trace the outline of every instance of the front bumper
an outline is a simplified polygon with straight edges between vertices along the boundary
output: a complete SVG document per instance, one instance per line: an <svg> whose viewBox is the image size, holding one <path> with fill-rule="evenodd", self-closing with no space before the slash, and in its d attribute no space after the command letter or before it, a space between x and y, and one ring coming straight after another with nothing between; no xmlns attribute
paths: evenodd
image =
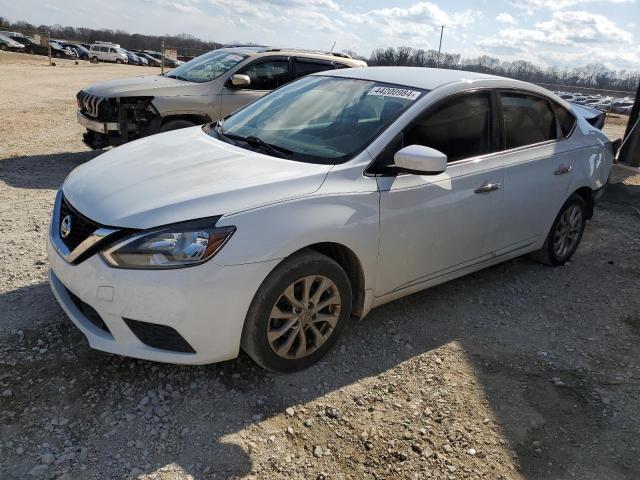
<svg viewBox="0 0 640 480"><path fill-rule="evenodd" d="M65 312L87 338L91 347L106 352L148 360L180 364L206 364L234 358L238 355L242 330L247 311L257 289L278 261L223 267L209 261L202 265L176 270L150 271L118 269L110 268L97 254L77 265L71 265L62 258L49 239L48 253L51 266L49 277L51 287L56 298ZM152 347L142 341L131 329L128 320L171 327L190 345L195 353L186 353ZM102 329L79 308L77 298L97 312L106 327Z"/></svg>
<svg viewBox="0 0 640 480"><path fill-rule="evenodd" d="M77 121L88 130L103 134L107 134L114 131L118 132L120 129L118 122L102 122L94 120L88 117L78 110L77 113Z"/></svg>

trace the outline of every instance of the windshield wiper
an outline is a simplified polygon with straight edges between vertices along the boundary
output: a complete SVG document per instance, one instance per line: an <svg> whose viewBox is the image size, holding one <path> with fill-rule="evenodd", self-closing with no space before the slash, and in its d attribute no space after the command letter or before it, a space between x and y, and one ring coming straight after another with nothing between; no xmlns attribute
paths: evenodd
<svg viewBox="0 0 640 480"><path fill-rule="evenodd" d="M166 77L171 78L172 78L184 81L190 81L184 77L177 75L171 74L167 74Z"/></svg>
<svg viewBox="0 0 640 480"><path fill-rule="evenodd" d="M291 151L283 148L272 145L255 136L251 136L243 137L239 135L231 134L225 133L227 134L222 133L221 127L217 132L218 134L230 139L244 142L255 148L261 148L276 157L288 159Z"/></svg>

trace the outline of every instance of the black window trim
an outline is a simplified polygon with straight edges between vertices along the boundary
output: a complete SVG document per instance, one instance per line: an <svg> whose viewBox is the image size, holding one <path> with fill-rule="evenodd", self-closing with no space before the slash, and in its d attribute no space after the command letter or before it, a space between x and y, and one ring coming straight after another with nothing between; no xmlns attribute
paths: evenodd
<svg viewBox="0 0 640 480"><path fill-rule="evenodd" d="M500 100L501 93L510 94L516 94L535 97L547 101L557 123L558 118L553 107L553 102L562 108L566 108L544 94L519 88L497 88L495 91L497 98L497 107L499 111L498 117L501 121L500 124L503 148L499 153L511 153L546 145L562 142L571 138L577 127L577 119L575 115L570 109L566 109L572 116L574 120L573 126L570 132L562 138L558 138L532 144L524 145L508 149L506 147L506 137L504 121L504 117L502 113L502 104Z"/></svg>
<svg viewBox="0 0 640 480"><path fill-rule="evenodd" d="M297 55L291 57L291 68L292 78L295 80L303 77L297 77L297 63L308 63L328 66L330 68L326 68L326 71L336 69L336 62L328 59L321 59L302 56ZM319 74L321 72L314 72Z"/></svg>
<svg viewBox="0 0 640 480"><path fill-rule="evenodd" d="M490 91L491 101L491 114L492 142L497 140L499 149L492 152L447 163L447 168L473 162L480 162L489 158L555 143L559 143L571 138L577 128L577 117L571 109L567 109L557 101L541 93L516 87L492 87L477 87L459 91L445 97L428 106L403 128L401 133L414 126L422 117L427 115L444 102L461 95L475 93L483 91ZM513 148L506 149L506 138L500 98L501 92L508 93L517 93L525 95L535 96L566 109L574 117L574 123L572 129L565 137ZM369 172L378 160L377 156L367 166L364 171L365 176L383 177L396 176L403 173L394 172L384 173ZM380 152L378 156L397 138L396 134ZM558 118L550 104L554 117Z"/></svg>
<svg viewBox="0 0 640 480"><path fill-rule="evenodd" d="M412 128L423 118L429 115L444 103L456 98L471 94L488 92L490 97L491 133L491 142L493 148L500 148L500 135L502 135L502 129L499 121L500 117L496 113L498 98L495 87L477 87L455 92L429 105L402 129L402 133ZM405 173L391 171L388 173L381 173L369 172L378 160L378 156L397 138L397 135L390 140L372 162L368 165L364 171L365 176L395 176ZM458 165L475 161L479 161L498 154L503 153L503 150L496 150L488 153L450 162L447 162L447 168Z"/></svg>
<svg viewBox="0 0 640 480"><path fill-rule="evenodd" d="M238 74L242 75L244 71L253 66L272 61L288 61L288 78L286 83L277 88L279 88L291 82L295 79L294 74L294 66L293 57L288 55L269 55L267 56L253 58L251 61L237 69L237 71L233 73L225 83L225 88L231 88L231 76ZM249 88L243 88L242 91L265 92L272 92L277 89L269 90L261 90Z"/></svg>

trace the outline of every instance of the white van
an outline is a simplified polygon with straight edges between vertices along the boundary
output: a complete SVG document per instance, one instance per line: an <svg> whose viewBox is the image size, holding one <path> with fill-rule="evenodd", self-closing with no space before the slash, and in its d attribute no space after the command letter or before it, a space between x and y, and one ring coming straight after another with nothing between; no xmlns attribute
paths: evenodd
<svg viewBox="0 0 640 480"><path fill-rule="evenodd" d="M119 46L119 45L114 44L96 43L91 45L90 52L90 60L95 62L99 61L121 63L128 63L128 58L126 54Z"/></svg>

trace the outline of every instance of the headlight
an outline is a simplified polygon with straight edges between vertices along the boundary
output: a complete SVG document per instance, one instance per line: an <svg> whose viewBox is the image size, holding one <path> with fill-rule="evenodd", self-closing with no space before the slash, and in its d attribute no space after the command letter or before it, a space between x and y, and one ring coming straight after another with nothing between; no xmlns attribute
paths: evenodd
<svg viewBox="0 0 640 480"><path fill-rule="evenodd" d="M137 269L165 269L178 268L200 264L207 261L215 255L235 232L235 227L231 226L223 227L214 227L219 217L208 218L169 225L133 234L102 252L102 256L108 264L114 267Z"/></svg>

